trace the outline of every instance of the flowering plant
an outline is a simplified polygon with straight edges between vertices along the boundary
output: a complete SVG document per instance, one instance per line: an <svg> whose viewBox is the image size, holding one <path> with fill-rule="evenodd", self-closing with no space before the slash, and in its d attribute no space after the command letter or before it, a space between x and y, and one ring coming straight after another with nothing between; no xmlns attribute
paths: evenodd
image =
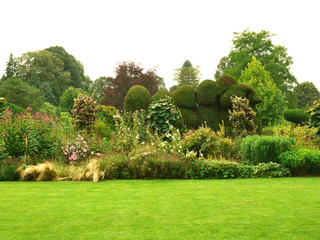
<svg viewBox="0 0 320 240"><path fill-rule="evenodd" d="M90 154L90 149L87 143L81 135L78 135L75 142L73 143L67 143L67 145L63 147L62 146L63 153L65 157L65 160L67 164L77 164L82 160L86 159Z"/></svg>

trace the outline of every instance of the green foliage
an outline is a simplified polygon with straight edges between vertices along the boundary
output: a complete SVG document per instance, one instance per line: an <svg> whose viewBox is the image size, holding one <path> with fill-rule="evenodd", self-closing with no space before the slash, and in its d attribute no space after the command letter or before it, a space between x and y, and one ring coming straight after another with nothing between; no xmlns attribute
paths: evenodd
<svg viewBox="0 0 320 240"><path fill-rule="evenodd" d="M215 132L210 128L206 126L202 126L195 130L191 130L185 134L182 144L183 153L188 154L188 152L194 152L197 157L202 156L206 158L209 156L220 157L224 157L228 159L235 159L238 151L237 145L229 138L225 138L224 134L224 126L221 126L220 132Z"/></svg>
<svg viewBox="0 0 320 240"><path fill-rule="evenodd" d="M11 158L3 159L0 158L0 181L14 181L19 179L19 175L16 170L17 170L18 165L18 161L13 161L17 159L9 159ZM1 152L0 155L1 157Z"/></svg>
<svg viewBox="0 0 320 240"><path fill-rule="evenodd" d="M294 92L296 94L298 101L298 108L304 109L308 108L312 105L314 101L319 99L320 97L320 92L312 82L302 82L295 87Z"/></svg>
<svg viewBox="0 0 320 240"><path fill-rule="evenodd" d="M76 126L77 129L86 129L87 131L91 131L94 124L97 118L97 114L99 109L99 106L96 101L94 101L92 96L87 96L80 93L79 93L78 97L75 99L74 104L72 110L72 117Z"/></svg>
<svg viewBox="0 0 320 240"><path fill-rule="evenodd" d="M224 74L229 74L239 80L243 70L247 67L248 63L252 61L252 57L255 57L258 61L262 63L266 70L266 71L270 72L270 76L274 81L277 87L284 93L290 92L293 87L293 84L297 84L297 80L290 71L290 68L293 63L292 57L288 56L286 47L274 44L271 39L274 35L267 31L263 30L258 33L246 30L240 33L234 33L234 37L232 41L233 46L228 56L222 57L220 62L217 67L218 68L215 76L218 77Z"/></svg>
<svg viewBox="0 0 320 240"><path fill-rule="evenodd" d="M79 164L81 160L84 160L88 158L90 154L90 147L81 135L78 135L75 141L73 142L69 142L64 146L62 147L65 163L73 165Z"/></svg>
<svg viewBox="0 0 320 240"><path fill-rule="evenodd" d="M301 109L288 109L284 111L284 116L285 120L292 122L296 124L298 124L303 125L307 123L309 118L306 112L307 111L305 111Z"/></svg>
<svg viewBox="0 0 320 240"><path fill-rule="evenodd" d="M289 137L269 136L260 136L254 135L256 136L249 136L242 140L241 145L240 143L241 152L243 156L243 163L247 164L251 164L255 165L261 163L266 163L270 162L279 163L279 155L286 151L291 150L292 146L294 143L294 139Z"/></svg>
<svg viewBox="0 0 320 240"><path fill-rule="evenodd" d="M247 97L246 96L246 92L245 92L237 85L233 85L235 86L230 87L226 92L222 94L219 100L220 106L225 109L231 109L232 107L232 97L235 96L243 98Z"/></svg>
<svg viewBox="0 0 320 240"><path fill-rule="evenodd" d="M217 85L220 86L229 86L236 85L237 83L237 81L230 75L225 74L223 75L217 79Z"/></svg>
<svg viewBox="0 0 320 240"><path fill-rule="evenodd" d="M274 124L278 122L282 119L283 112L286 106L286 102L284 97L281 91L277 87L270 75L270 74L262 65L257 59L253 57L252 62L248 63L248 65L246 69L242 71L239 81L251 85L255 89L257 93L262 99L262 103L258 104L256 107L258 114L263 126L267 126L269 124Z"/></svg>
<svg viewBox="0 0 320 240"><path fill-rule="evenodd" d="M108 125L103 121L99 119L95 122L95 123L93 127L93 128L98 135L102 138L110 139L112 134L112 130L110 125Z"/></svg>
<svg viewBox="0 0 320 240"><path fill-rule="evenodd" d="M320 100L315 100L317 101L314 101L312 108L308 110L309 114L309 123L310 127L313 127L318 129L317 137L318 136L320 135Z"/></svg>
<svg viewBox="0 0 320 240"><path fill-rule="evenodd" d="M190 61L188 60L186 60L181 68L177 69L175 69L175 76L174 81L176 81L178 82L178 86L189 85L194 87L195 88L199 83L200 77L200 73L199 66L193 67Z"/></svg>
<svg viewBox="0 0 320 240"><path fill-rule="evenodd" d="M11 112L12 111L13 116L16 116L14 115L27 112L26 110L14 104L10 103L8 103L8 108Z"/></svg>
<svg viewBox="0 0 320 240"><path fill-rule="evenodd" d="M195 92L193 87L188 85L184 85L184 86L179 87L176 91L172 93L172 99L175 105L180 108L196 109L196 103Z"/></svg>
<svg viewBox="0 0 320 240"><path fill-rule="evenodd" d="M235 97L231 97L232 101L232 111L229 110L229 119L233 127L234 134L239 137L256 134L256 131L257 127L255 121L256 114L249 105L249 100L245 98L234 96Z"/></svg>
<svg viewBox="0 0 320 240"><path fill-rule="evenodd" d="M59 112L66 112L71 113L71 111L74 105L75 100L78 96L80 92L82 94L84 95L88 95L86 92L79 88L69 87L69 88L65 90L60 99L59 110Z"/></svg>
<svg viewBox="0 0 320 240"><path fill-rule="evenodd" d="M39 87L40 90L44 97L44 100L49 103L55 106L57 105L57 103L56 98L52 92L52 90L49 84L46 81L42 83Z"/></svg>
<svg viewBox="0 0 320 240"><path fill-rule="evenodd" d="M39 112L42 114L48 114L46 115L50 116L54 118L57 117L57 113L58 109L56 106L49 104L51 103L45 102L44 103L40 109Z"/></svg>
<svg viewBox="0 0 320 240"><path fill-rule="evenodd" d="M178 89L179 87L179 85L174 85L169 88L169 92L172 93Z"/></svg>
<svg viewBox="0 0 320 240"><path fill-rule="evenodd" d="M161 90L160 90L151 97L151 102L155 102L159 100L168 97L166 96L170 97L171 96L170 92L169 92L165 89Z"/></svg>
<svg viewBox="0 0 320 240"><path fill-rule="evenodd" d="M179 108L182 118L184 123L188 129L196 129L199 125L198 121L198 117L197 112L192 110L183 108Z"/></svg>
<svg viewBox="0 0 320 240"><path fill-rule="evenodd" d="M223 121L227 129L231 126L228 119L229 118L228 113L226 110L221 109L217 106L204 106L200 105L198 108L198 115L199 125L201 124L205 124L209 127L213 129L215 131L219 130L219 124L222 124Z"/></svg>
<svg viewBox="0 0 320 240"><path fill-rule="evenodd" d="M6 100L10 103L17 105L22 108L24 108L31 107L34 111L38 111L41 107L43 103L43 100L40 92L41 91L36 88L31 86L27 83L20 79L14 78L10 78L5 81L1 82L0 87L0 96L6 98Z"/></svg>
<svg viewBox="0 0 320 240"><path fill-rule="evenodd" d="M165 133L169 130L170 126L178 127L182 125L182 122L181 115L178 109L173 103L171 98L169 97L168 97L164 99L160 99L159 101L155 102L152 103L148 106L146 119L149 123L152 129L156 130L161 134Z"/></svg>
<svg viewBox="0 0 320 240"><path fill-rule="evenodd" d="M28 112L13 116L11 110L5 110L5 111L1 119L0 132L0 142L3 141L5 150L9 156L22 157L29 161L28 158L37 159L43 157L48 158L58 156L60 151L60 144L59 139L55 138L54 125L52 119L47 116L46 114L42 115L38 113L34 114Z"/></svg>
<svg viewBox="0 0 320 240"><path fill-rule="evenodd" d="M134 112L137 110L142 110L140 109L146 110L150 101L150 94L149 92L144 86L140 85L133 85L129 90L124 100L124 110L128 112Z"/></svg>
<svg viewBox="0 0 320 240"><path fill-rule="evenodd" d="M251 165L239 165L239 174L241 178L256 178L262 177L267 178L286 177L290 175L289 169L288 169L277 163L270 162L268 163L259 163L259 164L255 166Z"/></svg>
<svg viewBox="0 0 320 240"><path fill-rule="evenodd" d="M3 111L4 113L4 110L8 108L8 103L5 98L0 97L0 116L1 118Z"/></svg>
<svg viewBox="0 0 320 240"><path fill-rule="evenodd" d="M318 150L304 149L293 149L293 150L282 153L279 157L279 159L282 165L290 169L290 170L293 175L302 176L308 174L320 174L320 151Z"/></svg>
<svg viewBox="0 0 320 240"><path fill-rule="evenodd" d="M212 106L216 104L217 100L219 87L215 81L211 80L204 80L197 86L196 91L197 102L199 105L203 105Z"/></svg>
<svg viewBox="0 0 320 240"><path fill-rule="evenodd" d="M119 112L115 107L111 106L99 105L98 118L99 120L103 122L107 125L111 126L115 126L116 123L115 116L119 114Z"/></svg>
<svg viewBox="0 0 320 240"><path fill-rule="evenodd" d="M17 78L18 76L17 70L18 72L17 62L13 57L12 53L10 53L8 62L7 63L5 73L1 80L4 80L2 81L12 78Z"/></svg>

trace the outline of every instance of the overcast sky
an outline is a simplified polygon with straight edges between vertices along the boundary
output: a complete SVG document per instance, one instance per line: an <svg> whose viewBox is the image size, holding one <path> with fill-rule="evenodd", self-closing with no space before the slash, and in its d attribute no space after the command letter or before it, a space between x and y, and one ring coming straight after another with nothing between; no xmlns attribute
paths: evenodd
<svg viewBox="0 0 320 240"><path fill-rule="evenodd" d="M294 63L291 69L292 73L297 77L298 82L311 81L320 89L319 61L320 53L320 19L319 8L316 0L293 1L279 0L260 1L256 0L237 0L231 1L197 0L193 1L183 0L158 0L89 0L85 1L63 0L0 0L0 77L4 73L10 52L15 57L19 57L23 52L40 50L52 46L58 45L63 47L78 60L82 62L86 73L93 81L101 76L114 76L114 69L120 61L134 61L146 69L157 67L157 74L165 79L167 87L172 86L174 69L182 66L183 62L187 59L191 61L193 65L199 65L202 74L201 79L213 79L219 59L230 52L233 32L241 32L248 28L251 31L267 30L277 35L272 39L275 44L279 44L287 48L287 52L293 59Z"/></svg>

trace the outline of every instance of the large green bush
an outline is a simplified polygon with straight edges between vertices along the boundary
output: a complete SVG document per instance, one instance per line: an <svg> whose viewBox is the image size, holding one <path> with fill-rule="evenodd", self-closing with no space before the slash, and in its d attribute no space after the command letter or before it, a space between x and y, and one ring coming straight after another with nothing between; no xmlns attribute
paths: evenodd
<svg viewBox="0 0 320 240"><path fill-rule="evenodd" d="M124 100L124 110L128 112L136 112L134 111L139 110L143 109L146 110L150 101L150 94L148 90L143 86L139 85L133 85L129 90Z"/></svg>
<svg viewBox="0 0 320 240"><path fill-rule="evenodd" d="M222 94L219 100L220 104L221 107L225 109L231 109L232 107L232 102L231 97L236 96L243 98L246 98L246 92L238 85L234 85L230 87L226 92Z"/></svg>
<svg viewBox="0 0 320 240"><path fill-rule="evenodd" d="M229 134L230 125L229 120L229 115L227 111L223 109L221 109L217 106L208 106L200 105L198 108L198 115L199 125L205 124L209 127L213 129L215 131L219 130L219 125L223 124L223 121L227 130L227 134Z"/></svg>
<svg viewBox="0 0 320 240"><path fill-rule="evenodd" d="M200 105L213 106L217 103L218 91L219 88L216 82L212 80L204 80L197 86L196 91L197 103Z"/></svg>
<svg viewBox="0 0 320 240"><path fill-rule="evenodd" d="M71 111L73 107L75 99L78 97L79 93L84 94L82 95L87 95L89 94L79 88L69 87L70 88L66 89L60 98L60 102L58 110L60 115L61 112L66 112L71 113Z"/></svg>
<svg viewBox="0 0 320 240"><path fill-rule="evenodd" d="M160 90L151 97L151 102L155 102L161 99L163 99L167 97L167 96L171 96L170 92L165 89L161 90Z"/></svg>
<svg viewBox="0 0 320 240"><path fill-rule="evenodd" d="M185 125L188 129L195 129L197 128L199 124L198 123L198 117L197 112L189 109L181 108L180 107L181 116L182 114L183 121Z"/></svg>
<svg viewBox="0 0 320 240"><path fill-rule="evenodd" d="M100 121L104 122L107 126L108 125L114 126L116 124L116 120L115 119L116 115L119 115L119 112L115 107L111 106L99 105L98 117Z"/></svg>
<svg viewBox="0 0 320 240"><path fill-rule="evenodd" d="M279 159L282 165L290 169L290 170L293 175L302 176L308 174L320 174L320 151L318 150L304 149L293 149L293 150L282 153L279 157Z"/></svg>
<svg viewBox="0 0 320 240"><path fill-rule="evenodd" d="M182 86L172 93L172 99L175 105L180 108L195 109L196 107L196 103L195 92L193 87L189 85L186 85Z"/></svg>
<svg viewBox="0 0 320 240"><path fill-rule="evenodd" d="M294 139L289 137L269 136L259 136L249 136L242 140L241 145L240 143L241 152L243 156L243 163L247 164L251 164L255 165L261 163L266 163L270 162L279 163L279 158L280 154L286 151L291 150L292 146L294 143Z"/></svg>
<svg viewBox="0 0 320 240"><path fill-rule="evenodd" d="M311 109L307 111L309 112L309 125L318 129L317 137L318 136L320 136L320 100L316 100L318 101L314 101L314 103Z"/></svg>
<svg viewBox="0 0 320 240"><path fill-rule="evenodd" d="M288 109L284 111L284 116L285 120L292 122L296 124L298 124L303 125L307 123L308 119L309 119L307 114L304 110L300 109Z"/></svg>

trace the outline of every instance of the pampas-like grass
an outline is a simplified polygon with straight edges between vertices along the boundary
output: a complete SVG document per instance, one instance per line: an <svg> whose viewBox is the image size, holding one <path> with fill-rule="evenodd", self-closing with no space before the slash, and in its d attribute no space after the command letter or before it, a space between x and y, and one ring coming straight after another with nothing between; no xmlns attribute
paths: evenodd
<svg viewBox="0 0 320 240"><path fill-rule="evenodd" d="M77 167L75 166L70 168L70 176L71 180L75 181L92 180L94 181L92 182L97 182L104 177L105 173L104 171L101 171L100 162L98 159L92 159L89 163L85 168L81 167Z"/></svg>
<svg viewBox="0 0 320 240"><path fill-rule="evenodd" d="M20 174L21 180L24 181L47 181L54 180L57 176L57 172L54 165L53 164L49 162L44 162L46 163L42 163L35 166L34 165L28 166L27 165L26 169L19 169L18 171Z"/></svg>

